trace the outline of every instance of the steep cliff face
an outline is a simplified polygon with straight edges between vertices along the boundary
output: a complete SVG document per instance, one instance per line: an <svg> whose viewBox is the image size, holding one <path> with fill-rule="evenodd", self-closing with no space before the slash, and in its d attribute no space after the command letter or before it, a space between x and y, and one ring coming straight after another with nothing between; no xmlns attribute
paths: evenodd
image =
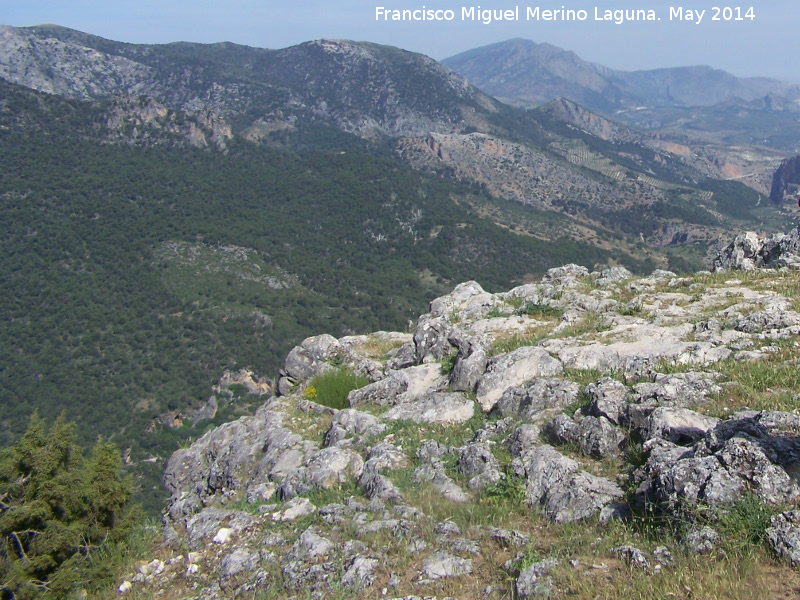
<svg viewBox="0 0 800 600"><path fill-rule="evenodd" d="M796 192L800 184L800 156L796 156L783 161L773 175L772 186L770 192L770 199L776 203L781 203L788 192Z"/></svg>

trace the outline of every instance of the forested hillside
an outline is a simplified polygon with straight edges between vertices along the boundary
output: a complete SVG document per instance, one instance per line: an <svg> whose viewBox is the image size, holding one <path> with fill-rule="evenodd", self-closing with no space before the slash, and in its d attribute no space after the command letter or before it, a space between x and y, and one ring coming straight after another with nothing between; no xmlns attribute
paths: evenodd
<svg viewBox="0 0 800 600"><path fill-rule="evenodd" d="M3 413L2 444L10 443L24 428L34 407L49 420L65 409L86 444L107 435L130 455L131 468L148 474L137 493L156 509L162 460L183 440L199 435L209 423L175 422L163 418L171 411L185 415L205 402L224 370L249 367L263 377L274 377L288 350L306 335L323 332L339 335L383 328L405 328L433 297L460 281L474 278L491 289L506 286L565 262L607 263L610 253L569 240L545 242L528 235L516 235L474 213L485 200L477 191L413 171L401 163L351 150L291 154L232 140L227 151L191 148L169 136L146 147L107 142L103 107L55 98L6 84L0 114L0 284L5 292L0 296L0 385ZM221 405L214 422L222 422L247 406ZM641 271L653 266L628 261L628 266Z"/></svg>

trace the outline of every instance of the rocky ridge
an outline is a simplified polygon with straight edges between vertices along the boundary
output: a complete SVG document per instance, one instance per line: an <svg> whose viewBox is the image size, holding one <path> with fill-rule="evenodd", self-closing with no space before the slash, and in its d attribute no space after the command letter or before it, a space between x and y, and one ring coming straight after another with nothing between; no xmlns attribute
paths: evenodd
<svg viewBox="0 0 800 600"><path fill-rule="evenodd" d="M583 569L584 554L541 556L546 543L536 537L548 528L583 520L604 532L603 525L655 516L686 525L672 547L638 548L632 530L620 535L611 525L592 547L610 564L629 565L650 574L673 568L674 556L706 555L722 543L713 520L752 498L774 512L766 535L775 554L792 563L800 563L800 518L795 511L781 512L800 501L800 420L796 387L746 394L744 373L796 371L800 315L794 294L799 280L792 260L779 268L730 272L731 262L720 257L715 270L684 277L662 270L640 279L619 266L594 273L573 264L549 270L542 280L493 295L470 281L432 302L411 333L384 332L338 339L325 335L309 338L289 353L272 397L253 415L218 427L172 456L163 479L171 494L160 555L120 583L120 593L170 588L180 598L219 598L259 592L279 597L366 593L408 598L420 596L499 597L512 585L519 599L556 595L567 570ZM346 409L317 404L319 375L345 369L369 383L348 393ZM771 256L788 253L799 229L776 241ZM721 253L735 256L740 240Z"/></svg>

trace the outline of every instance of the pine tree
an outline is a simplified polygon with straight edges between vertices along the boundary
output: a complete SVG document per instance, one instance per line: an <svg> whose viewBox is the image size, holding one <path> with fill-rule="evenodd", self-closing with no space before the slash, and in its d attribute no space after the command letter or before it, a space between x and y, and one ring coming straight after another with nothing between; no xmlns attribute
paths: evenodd
<svg viewBox="0 0 800 600"><path fill-rule="evenodd" d="M5 599L22 599L46 597L63 598L77 585L85 581L94 565L90 557L110 541L116 541L129 523L125 509L131 495L131 480L120 476L121 461L119 453L113 444L98 440L88 460L84 459L82 449L76 444L74 428L63 416L59 417L48 431L42 419L34 412L27 431L14 446L3 451L0 457L0 596Z"/></svg>

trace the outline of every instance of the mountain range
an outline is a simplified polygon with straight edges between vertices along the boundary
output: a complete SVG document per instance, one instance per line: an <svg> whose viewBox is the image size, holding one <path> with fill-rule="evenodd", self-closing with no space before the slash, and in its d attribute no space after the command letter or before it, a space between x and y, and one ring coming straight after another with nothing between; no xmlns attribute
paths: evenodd
<svg viewBox="0 0 800 600"><path fill-rule="evenodd" d="M735 146L678 132L639 131L562 96L532 110L506 104L430 58L392 47L363 42L319 40L276 51L229 44L137 45L111 41L57 26L0 29L0 270L4 290L0 331L1 443L16 439L34 408L51 417L62 408L81 426L85 442L101 433L119 443L139 480L139 496L158 504L157 479L169 450L202 434L205 428L251 410L254 390L269 390L287 351L307 335L324 331L340 336L386 327L402 329L429 301L462 280L475 279L492 290L524 283L567 261L587 266L622 265L639 274L660 267L682 272L701 265L708 246L742 227L782 230L793 213L781 202L767 201L773 173L785 155L771 148ZM221 388L220 379L250 382Z"/></svg>
<svg viewBox="0 0 800 600"><path fill-rule="evenodd" d="M759 77L741 78L708 66L695 66L633 71L621 71L583 60L573 52L544 43L540 44L525 39L514 39L478 48L444 59L443 63L487 93L511 104L527 107L539 106L561 96L639 129L667 131L736 144L755 144L795 153L800 151L797 140L800 135L797 116L800 111L800 87L778 80Z"/></svg>

